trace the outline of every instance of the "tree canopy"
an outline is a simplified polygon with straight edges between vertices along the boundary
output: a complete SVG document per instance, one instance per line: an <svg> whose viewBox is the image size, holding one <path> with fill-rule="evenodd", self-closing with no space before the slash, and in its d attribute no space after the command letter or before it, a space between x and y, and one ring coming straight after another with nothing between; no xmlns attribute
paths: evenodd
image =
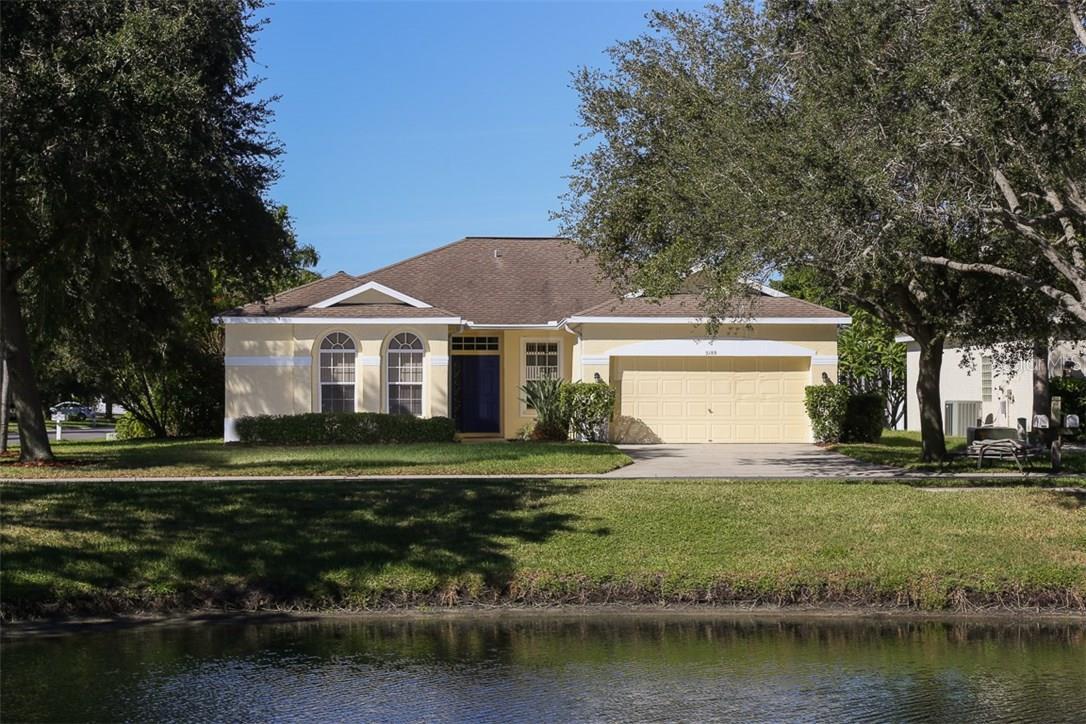
<svg viewBox="0 0 1086 724"><path fill-rule="evenodd" d="M3 348L10 370L24 458L49 458L31 355L31 337L51 337L110 352L100 364L118 366L117 355L130 355L137 366L169 349L169 342L190 324L193 309L204 309L225 284L247 297L261 296L299 264L299 249L283 216L267 195L278 175L281 146L268 130L272 100L254 96L260 80L250 75L258 2L239 1L210 3L188 0L114 2L90 0L82 2L0 4L3 27L0 134L2 138L2 236Z"/></svg>
<svg viewBox="0 0 1086 724"><path fill-rule="evenodd" d="M760 9L736 0L698 12L653 13L653 32L611 48L612 70L582 70L575 78L583 121L595 145L579 158L561 214L566 232L603 259L604 270L621 284L659 295L673 291L694 268L711 280L705 302L709 312L733 313L751 278L763 280L775 270L802 267L814 271L833 296L914 337L921 351L918 385L925 458L945 456L938 378L946 339L995 341L1026 304L1044 325L1057 309L1053 299L1008 293L1006 286L930 263L931 258L956 258L1004 241L1007 231L979 223L973 210L958 204L931 205L940 213L918 213L916 178L924 181L924 194L932 193L940 173L949 180L950 159L924 145L940 121L931 109L942 87L930 55L953 52L956 25L972 13L992 13L997 4L964 0L932 0L926 3L874 0L778 0ZM941 44L916 32L919 21Z"/></svg>

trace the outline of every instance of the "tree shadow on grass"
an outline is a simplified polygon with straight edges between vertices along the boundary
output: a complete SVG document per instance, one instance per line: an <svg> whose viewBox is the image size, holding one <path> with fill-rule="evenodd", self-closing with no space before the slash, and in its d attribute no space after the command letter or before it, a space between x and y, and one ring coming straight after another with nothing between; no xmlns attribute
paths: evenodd
<svg viewBox="0 0 1086 724"><path fill-rule="evenodd" d="M8 607L50 602L65 596L58 588L89 591L162 590L184 594L231 583L281 599L340 599L354 595L420 593L472 579L498 590L506 586L516 568L510 548L520 543L544 542L558 532L573 530L578 516L554 510L550 495L578 495L584 487L568 483L535 480L429 481L321 482L270 484L138 484L8 485L4 489L3 601Z"/></svg>
<svg viewBox="0 0 1086 724"><path fill-rule="evenodd" d="M71 466L74 472L99 473L111 470L138 472L142 469L159 474L172 467L193 474L362 474L372 470L457 469L485 472L489 466L497 466L507 472L520 472L518 465L532 467L531 472L544 473L569 469L590 471L600 469L599 458L615 458L616 450L608 445L523 443L370 445L297 446L224 444L202 440L178 441L129 441L73 451L57 450L61 467Z"/></svg>

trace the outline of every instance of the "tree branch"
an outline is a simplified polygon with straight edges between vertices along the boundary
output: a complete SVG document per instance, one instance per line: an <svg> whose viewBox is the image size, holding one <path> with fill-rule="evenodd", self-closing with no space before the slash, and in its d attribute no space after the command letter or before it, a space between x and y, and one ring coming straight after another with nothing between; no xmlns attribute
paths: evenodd
<svg viewBox="0 0 1086 724"><path fill-rule="evenodd" d="M1086 48L1086 28L1074 9L1071 3L1065 1L1062 3L1066 9L1072 25L1075 34L1081 44Z"/></svg>
<svg viewBox="0 0 1086 724"><path fill-rule="evenodd" d="M1011 280L1016 282L1024 287L1035 290L1057 301L1068 311L1082 321L1086 322L1086 301L1080 300L1073 295L1050 285L1041 282L1029 276L994 264L984 263L966 263L953 261L944 257L920 256L919 261L935 266L940 266L966 273L978 273L987 274Z"/></svg>
<svg viewBox="0 0 1086 724"><path fill-rule="evenodd" d="M1078 244L1076 230L1073 222L1069 216L1063 214L1060 218L1060 223L1064 233L1064 240L1071 252L1074 267L1080 279L1086 276L1086 259L1084 259L1082 251ZM1059 195L1053 189L1046 190L1045 198L1056 213L1064 214L1066 210Z"/></svg>

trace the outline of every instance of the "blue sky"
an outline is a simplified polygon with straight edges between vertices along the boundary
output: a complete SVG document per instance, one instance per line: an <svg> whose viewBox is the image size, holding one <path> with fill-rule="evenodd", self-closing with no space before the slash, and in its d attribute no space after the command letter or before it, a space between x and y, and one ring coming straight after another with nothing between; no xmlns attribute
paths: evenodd
<svg viewBox="0 0 1086 724"><path fill-rule="evenodd" d="M448 3L278 2L262 11L271 22L259 33L254 73L265 77L261 95L280 95L273 128L284 144L283 177L272 192L275 201L289 206L300 240L315 246L321 255L318 271L360 273L469 235L547 235L557 231L548 214L557 208L577 148L577 97L569 87L570 72L583 65L599 67L607 63L603 51L617 40L634 37L646 28L645 14L653 8L698 7L700 3L665 2L527 3Z"/></svg>

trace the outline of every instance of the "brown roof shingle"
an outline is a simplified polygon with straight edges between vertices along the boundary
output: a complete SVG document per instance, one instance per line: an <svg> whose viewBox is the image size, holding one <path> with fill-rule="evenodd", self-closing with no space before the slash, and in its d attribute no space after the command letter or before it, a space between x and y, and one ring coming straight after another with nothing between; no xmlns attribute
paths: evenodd
<svg viewBox="0 0 1086 724"><path fill-rule="evenodd" d="M342 272L223 314L227 316L347 317L382 318L458 317L477 324L544 324L575 316L665 316L702 317L697 294L679 294L658 301L642 298L616 298L610 284L600 278L594 259L584 257L569 240L560 238L470 237L356 277ZM753 317L798 317L835 318L844 314L790 297L757 296L744 311ZM397 303L360 303L348 301L316 310L310 306L371 281L376 282L429 304L432 308L419 308Z"/></svg>
<svg viewBox="0 0 1086 724"><path fill-rule="evenodd" d="M408 260L359 276L360 282L373 280L429 303L449 309L472 322L482 324L541 324L562 319L578 309L597 304L615 296L609 284L599 279L596 264L582 256L569 240L558 238L513 238L469 237L462 240Z"/></svg>
<svg viewBox="0 0 1086 724"><path fill-rule="evenodd" d="M698 294L684 293L657 300L643 297L612 299L606 302L578 312L570 316L587 317L703 317L702 300ZM731 313L741 318L819 318L829 319L846 317L843 313L792 297L775 297L764 295L751 296L743 303L737 304Z"/></svg>

